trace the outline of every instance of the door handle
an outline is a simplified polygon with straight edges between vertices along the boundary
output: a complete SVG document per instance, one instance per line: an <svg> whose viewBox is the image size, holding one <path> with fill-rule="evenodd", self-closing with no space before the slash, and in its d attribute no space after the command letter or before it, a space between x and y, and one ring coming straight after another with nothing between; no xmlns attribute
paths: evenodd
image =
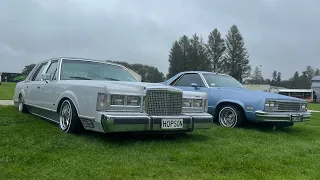
<svg viewBox="0 0 320 180"><path fill-rule="evenodd" d="M38 90L40 87L41 86L37 86Z"/></svg>

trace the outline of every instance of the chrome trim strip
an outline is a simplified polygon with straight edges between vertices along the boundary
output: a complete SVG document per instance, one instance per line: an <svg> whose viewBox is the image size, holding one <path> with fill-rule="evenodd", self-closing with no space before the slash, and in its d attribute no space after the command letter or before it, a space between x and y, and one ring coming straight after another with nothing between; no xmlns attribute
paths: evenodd
<svg viewBox="0 0 320 180"><path fill-rule="evenodd" d="M28 106L33 106L33 107L45 110L54 112L58 112L55 110L54 110L42 107L35 105L27 103L24 104Z"/></svg>
<svg viewBox="0 0 320 180"><path fill-rule="evenodd" d="M30 113L40 117L51 121L58 124L60 123L51 119L38 114L33 112L30 112Z"/></svg>
<svg viewBox="0 0 320 180"><path fill-rule="evenodd" d="M206 87L209 88L209 86L202 73L199 73L200 76Z"/></svg>

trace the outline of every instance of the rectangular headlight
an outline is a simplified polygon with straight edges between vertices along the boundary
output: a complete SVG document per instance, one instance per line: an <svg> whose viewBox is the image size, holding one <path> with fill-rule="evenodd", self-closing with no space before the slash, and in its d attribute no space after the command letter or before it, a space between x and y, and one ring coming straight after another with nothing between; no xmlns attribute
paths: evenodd
<svg viewBox="0 0 320 180"><path fill-rule="evenodd" d="M111 95L111 103L110 101L111 105L121 105L119 106L124 105L125 105L125 96L123 95Z"/></svg>
<svg viewBox="0 0 320 180"><path fill-rule="evenodd" d="M140 101L141 103L140 98L140 96L127 96L127 98L126 105L129 106L140 106Z"/></svg>
<svg viewBox="0 0 320 180"><path fill-rule="evenodd" d="M194 108L202 108L203 104L202 103L202 99L190 99L184 98L183 101L183 107Z"/></svg>
<svg viewBox="0 0 320 180"><path fill-rule="evenodd" d="M192 107L192 99L183 99L183 107Z"/></svg>
<svg viewBox="0 0 320 180"><path fill-rule="evenodd" d="M202 108L202 99L194 99L193 102L193 107L200 108Z"/></svg>

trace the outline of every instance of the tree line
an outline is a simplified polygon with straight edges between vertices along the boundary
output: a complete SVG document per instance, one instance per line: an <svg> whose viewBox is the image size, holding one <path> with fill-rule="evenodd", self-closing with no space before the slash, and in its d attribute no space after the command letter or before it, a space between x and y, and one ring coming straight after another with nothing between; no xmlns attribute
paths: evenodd
<svg viewBox="0 0 320 180"><path fill-rule="evenodd" d="M203 37L196 34L196 33L189 37L186 35L181 36L178 40L174 41L169 52L169 66L167 78L169 78L182 71L210 71L228 74L241 82L246 78L250 76L251 68L250 63L249 54L245 46L244 39L237 26L233 24L229 29L224 39L217 28L214 29L209 33L207 42L204 42Z"/></svg>
<svg viewBox="0 0 320 180"><path fill-rule="evenodd" d="M309 65L308 65L304 71L303 70L301 74L300 75L298 71L295 72L292 77L287 80L282 80L281 73L274 70L272 74L271 79L268 78L266 79L263 78L260 68L256 66L252 74L251 79L247 80L246 84L247 83L258 84L269 84L273 86L278 86L293 89L310 89L311 87L311 81L314 76L319 76L320 72L319 68L314 68Z"/></svg>

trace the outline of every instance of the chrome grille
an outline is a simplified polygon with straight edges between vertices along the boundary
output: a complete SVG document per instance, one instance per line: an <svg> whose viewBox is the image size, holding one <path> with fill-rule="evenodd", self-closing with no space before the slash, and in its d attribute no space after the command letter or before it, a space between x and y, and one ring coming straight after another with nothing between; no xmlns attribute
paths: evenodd
<svg viewBox="0 0 320 180"><path fill-rule="evenodd" d="M145 103L145 110L148 115L157 116L169 116L180 115L182 112L182 100L183 96L181 92L173 92L165 90L149 90L146 92Z"/></svg>
<svg viewBox="0 0 320 180"><path fill-rule="evenodd" d="M277 102L278 106L278 111L300 111L301 104L299 103L301 102Z"/></svg>

